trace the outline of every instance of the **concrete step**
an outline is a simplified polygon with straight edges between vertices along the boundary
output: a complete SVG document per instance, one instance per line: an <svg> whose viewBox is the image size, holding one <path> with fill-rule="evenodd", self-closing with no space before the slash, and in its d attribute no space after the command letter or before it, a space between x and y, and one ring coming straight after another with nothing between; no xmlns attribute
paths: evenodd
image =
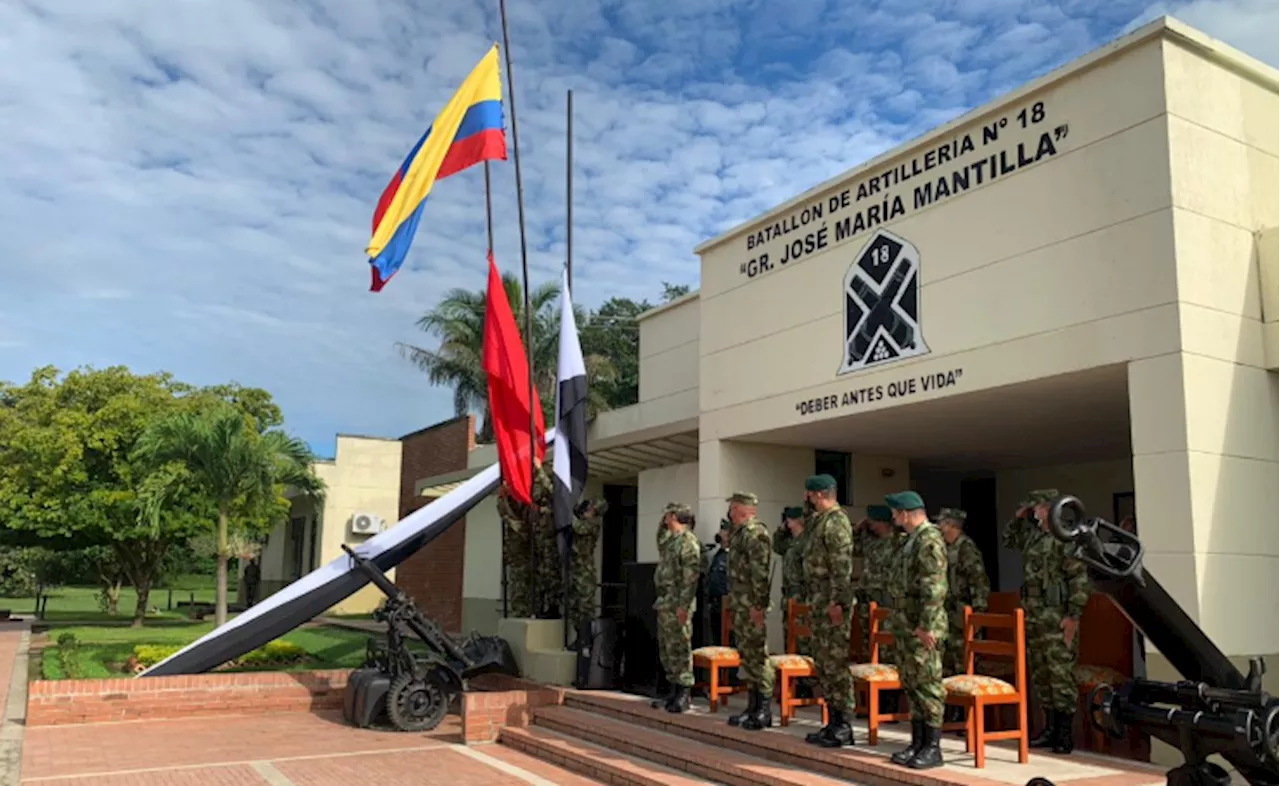
<svg viewBox="0 0 1280 786"><path fill-rule="evenodd" d="M688 738L639 726L630 722L605 717L588 711L560 706L538 708L534 715L535 726L587 741L628 756L636 757L696 776L729 786L840 786L840 781L791 766L720 747L713 747Z"/></svg>
<svg viewBox="0 0 1280 786"><path fill-rule="evenodd" d="M597 780L618 786L710 786L715 783L641 758L620 753L569 735L563 734L544 727L504 727L499 738L500 743L534 757Z"/></svg>
<svg viewBox="0 0 1280 786"><path fill-rule="evenodd" d="M565 650L562 646L557 648L535 648L526 651L523 669L525 677L541 684L567 687L572 685L577 673L577 652Z"/></svg>

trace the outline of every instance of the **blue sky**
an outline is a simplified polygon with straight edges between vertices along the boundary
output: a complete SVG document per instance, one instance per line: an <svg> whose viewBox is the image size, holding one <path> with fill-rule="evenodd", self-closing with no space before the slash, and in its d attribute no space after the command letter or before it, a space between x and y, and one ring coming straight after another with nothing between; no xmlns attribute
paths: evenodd
<svg viewBox="0 0 1280 786"><path fill-rule="evenodd" d="M396 436L452 415L450 392L433 388L396 352L395 341L425 341L413 324L447 289L484 287L483 185L479 168L446 180L434 191L407 266L380 295L369 293L365 248L376 198L409 147L499 33L495 0L7 0L0 7L0 376L24 381L34 367L126 364L140 372L166 369L195 384L233 380L270 389L284 408L290 429L330 455L335 432ZM612 295L655 298L663 280L697 286L695 244L1163 13L1171 14L1275 66L1278 22L1276 0L1063 0L1053 3L1018 0L647 0L511 0L509 5L534 282L554 280L563 258L565 90L575 90L575 298L589 307ZM519 251L512 166L495 169L498 265L518 271Z"/></svg>

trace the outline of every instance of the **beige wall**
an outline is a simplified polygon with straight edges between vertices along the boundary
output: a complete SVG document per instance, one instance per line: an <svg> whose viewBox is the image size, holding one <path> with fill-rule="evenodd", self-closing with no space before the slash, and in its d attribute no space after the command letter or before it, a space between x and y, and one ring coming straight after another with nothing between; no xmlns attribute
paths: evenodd
<svg viewBox="0 0 1280 786"><path fill-rule="evenodd" d="M640 363L639 402L648 402L667 397L695 394L698 386L699 341L700 315L698 293L694 292L642 315L639 320L639 351Z"/></svg>
<svg viewBox="0 0 1280 786"><path fill-rule="evenodd" d="M854 508L859 520L868 505L883 504L885 495L913 487L908 458L900 458L855 454L852 458L851 487L850 499L845 503ZM801 487L796 493L798 498L803 496Z"/></svg>
<svg viewBox="0 0 1280 786"><path fill-rule="evenodd" d="M1277 330L1277 318L1280 307L1278 300L1280 288L1280 274L1278 274L1278 258L1280 258L1280 231L1273 227L1259 232L1256 241L1258 265L1258 273L1261 295L1263 322L1263 339L1264 365L1268 370L1275 371L1280 367L1280 335Z"/></svg>
<svg viewBox="0 0 1280 786"><path fill-rule="evenodd" d="M641 562L656 562L658 557L656 541L658 528L663 509L668 502L684 502L698 511L699 465L690 463L648 470L638 475L637 500L637 560ZM723 506L713 519L699 511L697 515L699 540L705 543L713 542L723 510Z"/></svg>

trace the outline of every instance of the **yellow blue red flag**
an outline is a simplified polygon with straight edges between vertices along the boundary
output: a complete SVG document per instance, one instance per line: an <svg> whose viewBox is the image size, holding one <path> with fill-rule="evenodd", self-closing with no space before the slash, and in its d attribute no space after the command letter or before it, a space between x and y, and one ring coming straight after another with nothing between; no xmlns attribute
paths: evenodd
<svg viewBox="0 0 1280 786"><path fill-rule="evenodd" d="M372 237L367 248L372 274L371 291L378 292L401 267L414 237L425 203L436 181L483 161L506 159L498 49L496 43L471 73L412 149L381 195L372 221Z"/></svg>

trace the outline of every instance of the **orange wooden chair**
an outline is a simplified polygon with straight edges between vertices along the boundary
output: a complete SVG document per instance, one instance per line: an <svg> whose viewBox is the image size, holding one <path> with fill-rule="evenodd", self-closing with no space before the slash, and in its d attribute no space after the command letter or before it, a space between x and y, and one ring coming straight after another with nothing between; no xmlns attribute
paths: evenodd
<svg viewBox="0 0 1280 786"><path fill-rule="evenodd" d="M1021 764L1028 761L1028 746L1026 648L1023 610L1019 607L1011 614L976 613L965 607L965 649L966 673L945 678L946 703L963 707L965 711L966 750L975 753L975 767L980 769L985 767L985 744L989 741L1012 739L1018 740L1018 759ZM1012 660L1014 676L1012 684L996 677L975 673L975 657L979 654ZM1018 711L1016 728L1012 730L990 731L985 730L985 711L988 706L1015 705ZM979 630L1012 630L1012 642L992 638L976 639L974 633ZM963 724L948 724L947 728L959 728Z"/></svg>
<svg viewBox="0 0 1280 786"><path fill-rule="evenodd" d="M892 712L881 712L880 693L884 691L893 691L902 689L897 667L879 662L881 648L893 646L894 634L883 631L882 627L892 611L871 601L868 607L870 658L870 662L850 665L850 669L859 703L858 712L863 711L862 696L866 696L865 712L867 716L869 745L878 745L878 728L883 721L910 721L910 712L900 712L900 705Z"/></svg>
<svg viewBox="0 0 1280 786"><path fill-rule="evenodd" d="M1128 681L1133 671L1133 625L1108 596L1100 593L1092 593L1081 617L1078 632L1078 664L1074 669L1074 677L1077 684L1081 711L1077 714L1083 721L1083 728L1091 743L1091 749L1096 753L1112 753L1112 741L1109 736L1094 728L1088 719L1087 695L1099 684L1108 684L1118 687ZM1129 746L1132 750L1140 747L1140 735L1130 734Z"/></svg>
<svg viewBox="0 0 1280 786"><path fill-rule="evenodd" d="M780 708L780 725L787 726L799 707L818 705L822 707L824 727L828 721L826 706L821 698L799 698L794 695L798 680L815 677L814 660L809 656L796 654L798 638L812 636L809 620L809 606L798 602L793 598L788 600L787 612L786 653L770 656L770 664L777 674L775 682Z"/></svg>
<svg viewBox="0 0 1280 786"><path fill-rule="evenodd" d="M720 636L721 646L703 646L692 651L694 669L704 669L708 671L708 683L696 683L695 687L707 687L711 713L717 712L720 703L728 696L740 692L742 688L721 684L721 670L740 668L741 663L740 654L735 648L728 646L732 625L732 620L726 597L721 616Z"/></svg>

